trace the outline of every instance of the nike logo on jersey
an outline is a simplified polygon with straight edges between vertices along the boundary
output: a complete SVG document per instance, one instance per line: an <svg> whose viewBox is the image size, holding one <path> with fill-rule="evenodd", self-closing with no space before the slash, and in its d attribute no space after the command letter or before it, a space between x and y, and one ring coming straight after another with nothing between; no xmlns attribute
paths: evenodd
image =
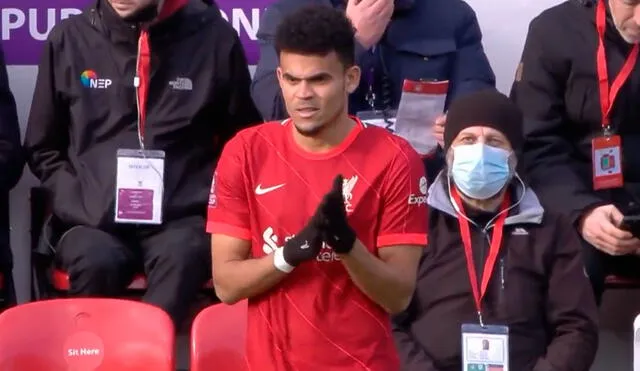
<svg viewBox="0 0 640 371"><path fill-rule="evenodd" d="M258 185L255 190L255 194L258 195L263 195L267 193L271 192L280 188L284 186L286 184L284 183L278 185L266 188L262 188L261 184Z"/></svg>

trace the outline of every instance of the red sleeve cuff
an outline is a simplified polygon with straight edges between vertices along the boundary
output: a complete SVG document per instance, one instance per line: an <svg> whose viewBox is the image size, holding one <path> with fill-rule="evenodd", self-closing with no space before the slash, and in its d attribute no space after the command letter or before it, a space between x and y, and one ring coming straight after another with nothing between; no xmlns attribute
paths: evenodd
<svg viewBox="0 0 640 371"><path fill-rule="evenodd" d="M251 240L251 233L249 229L244 228L231 225L223 223L211 222L207 222L206 228L206 232L212 234L222 234L246 240Z"/></svg>
<svg viewBox="0 0 640 371"><path fill-rule="evenodd" d="M427 245L428 239L427 234L414 233L416 234L391 234L379 236L377 240L377 248L392 246L403 245Z"/></svg>

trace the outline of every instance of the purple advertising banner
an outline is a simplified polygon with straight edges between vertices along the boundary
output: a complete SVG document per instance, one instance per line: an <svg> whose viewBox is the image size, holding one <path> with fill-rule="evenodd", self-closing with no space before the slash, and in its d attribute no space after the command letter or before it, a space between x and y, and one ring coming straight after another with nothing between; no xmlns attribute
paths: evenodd
<svg viewBox="0 0 640 371"><path fill-rule="evenodd" d="M0 8L0 24L1 40L9 65L37 65L41 51L42 45L52 27L61 20L78 13L94 0L1 0L2 4ZM260 19L265 7L274 0L217 0L222 12L223 17L228 20L239 34L247 54L249 64L256 64L259 54L256 37Z"/></svg>

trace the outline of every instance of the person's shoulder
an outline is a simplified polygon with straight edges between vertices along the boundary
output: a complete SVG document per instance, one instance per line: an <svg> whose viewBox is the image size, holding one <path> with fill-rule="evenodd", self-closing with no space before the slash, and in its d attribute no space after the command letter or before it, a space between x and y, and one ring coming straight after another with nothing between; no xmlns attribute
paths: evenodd
<svg viewBox="0 0 640 371"><path fill-rule="evenodd" d="M379 159L387 158L389 162L397 162L398 157L405 159L409 162L420 158L419 154L415 151L411 145L406 139L394 134L383 128L371 125L365 126L362 134L365 139L367 147L370 148L373 152L381 154L383 153L387 155Z"/></svg>
<svg viewBox="0 0 640 371"><path fill-rule="evenodd" d="M538 34L550 35L557 34L559 29L567 30L568 25L577 23L580 24L588 22L589 14L593 12L588 4L588 0L584 1L580 0L569 0L546 9L532 19L529 26L530 32Z"/></svg>
<svg viewBox="0 0 640 371"><path fill-rule="evenodd" d="M95 16L92 12L96 11L92 8L90 9L86 9L80 14L75 14L56 23L47 36L47 42L55 46L62 46L70 38L74 38L78 35L87 35L87 32L94 27L89 18Z"/></svg>
<svg viewBox="0 0 640 371"><path fill-rule="evenodd" d="M237 39L235 30L231 24L223 17L220 8L216 5L196 4L189 4L185 10L184 19L183 23L188 27L193 27L198 24L198 29L202 32L207 32L211 34L211 38L222 40L233 40Z"/></svg>
<svg viewBox="0 0 640 371"><path fill-rule="evenodd" d="M287 121L271 121L257 124L241 130L233 137L251 147L258 147L259 142L270 141L274 140L284 135L286 126L285 125Z"/></svg>

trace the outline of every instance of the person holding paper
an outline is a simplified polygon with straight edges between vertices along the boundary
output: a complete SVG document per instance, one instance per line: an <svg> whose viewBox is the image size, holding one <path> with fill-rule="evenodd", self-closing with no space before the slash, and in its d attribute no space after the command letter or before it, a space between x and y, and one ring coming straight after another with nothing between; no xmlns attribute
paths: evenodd
<svg viewBox="0 0 640 371"><path fill-rule="evenodd" d="M579 237L566 217L543 209L533 191L523 182L515 171L522 148L522 113L507 97L493 89L470 94L455 100L450 108L444 134L447 165L429 189L429 247L423 251L414 297L407 310L393 318L395 339L402 358L404 371L449 371L472 370L533 371L559 370L588 371L594 359L598 344L597 308L583 269Z"/></svg>
<svg viewBox="0 0 640 371"><path fill-rule="evenodd" d="M207 228L210 233L215 289L225 304L248 299L248 313L246 357L248 369L264 371L315 370L348 371L358 370L397 371L400 366L391 331L389 313L398 313L406 308L414 291L418 261L427 241L426 179L420 157L405 140L381 128L368 126L348 113L348 95L359 86L360 70L354 59L353 26L343 13L326 6L307 6L285 17L275 33L275 44L280 60L277 73L290 119L264 124L241 131L225 146L214 175ZM375 161L371 161L371 152L376 153Z"/></svg>
<svg viewBox="0 0 640 371"><path fill-rule="evenodd" d="M283 17L301 7L310 4L323 4L343 11L356 27L356 60L362 71L362 78L358 87L350 97L350 114L361 114L369 123L395 129L396 113L410 119L404 123L411 129L402 134L407 139L419 143L415 150L434 154L427 163L428 176L431 180L443 163L442 154L432 133L434 122L441 128L447 119L444 113L452 99L464 94L495 85L495 77L483 49L481 32L474 12L470 6L461 0L277 0L268 7L261 20L257 36L260 43L260 57L252 84L252 95L265 120L278 120L288 117L282 94L277 82L276 70L278 62L274 47L274 32ZM410 84L436 85L428 96L418 94L418 105L404 105L409 109L399 112L406 82ZM424 116L423 121L412 120L417 116ZM408 101L416 101L416 93Z"/></svg>
<svg viewBox="0 0 640 371"><path fill-rule="evenodd" d="M640 279L640 150L640 71L638 59L640 36L640 2L625 0L571 0L546 10L531 22L521 60L512 89L512 97L525 114L524 129L525 137L524 156L525 174L546 208L565 214L581 235L585 264L597 301L601 302L607 276L611 274L633 279Z"/></svg>
<svg viewBox="0 0 640 371"><path fill-rule="evenodd" d="M7 70L1 42L0 43L0 271L3 283L0 287L0 296L4 302L0 306L6 307L16 304L12 273L13 267L13 258L10 246L9 201L9 192L18 182L22 174L24 165L24 155L20 141L20 130L15 100L9 86Z"/></svg>
<svg viewBox="0 0 640 371"><path fill-rule="evenodd" d="M69 274L71 296L117 296L127 287L136 273L145 272L148 287L143 299L166 310L178 326L186 316L198 292L211 277L208 236L205 231L205 216L212 171L224 143L240 129L263 120L250 98L250 76L242 46L234 29L223 19L217 6L210 1L164 0L97 0L80 15L63 20L53 28L44 44L25 140L30 169L51 193L53 215L43 236L44 251L55 251L55 263Z"/></svg>

